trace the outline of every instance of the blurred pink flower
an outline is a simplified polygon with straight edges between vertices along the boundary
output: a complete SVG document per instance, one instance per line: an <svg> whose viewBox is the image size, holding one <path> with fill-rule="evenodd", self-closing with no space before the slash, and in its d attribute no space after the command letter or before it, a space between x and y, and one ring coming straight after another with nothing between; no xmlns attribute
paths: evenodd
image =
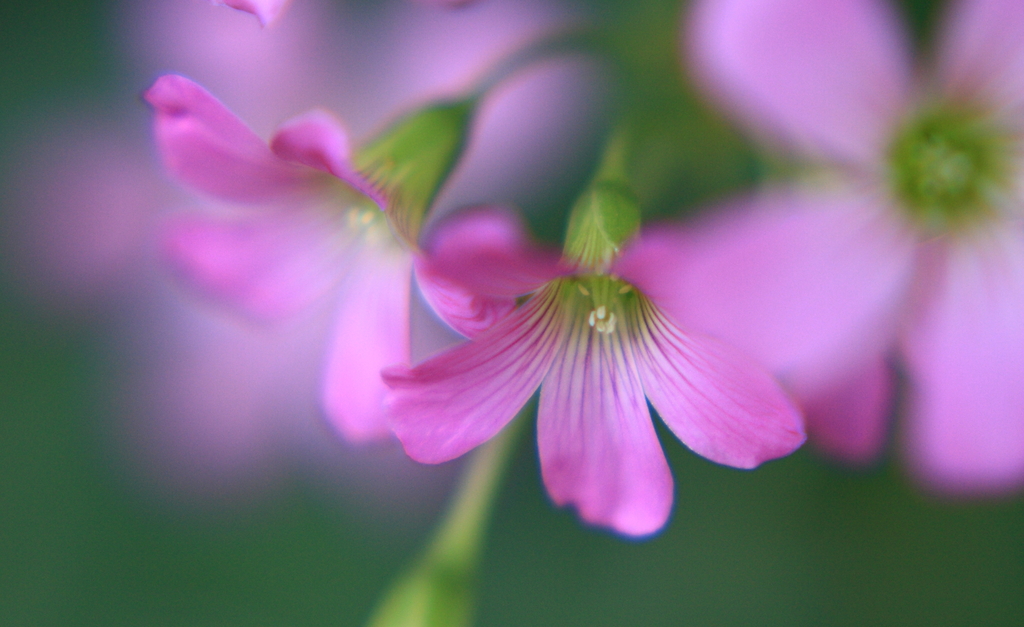
<svg viewBox="0 0 1024 627"><path fill-rule="evenodd" d="M291 0L210 0L215 4L228 6L232 8L250 13L256 16L262 26L266 26L277 18Z"/></svg>
<svg viewBox="0 0 1024 627"><path fill-rule="evenodd" d="M389 432L381 411L385 387L378 374L385 365L410 360L409 320L412 255L390 231L391 199L360 173L351 162L347 133L328 113L316 110L282 124L268 146L203 88L178 75L164 75L143 95L154 109L155 135L166 166L181 181L213 197L248 206L242 215L224 220L195 216L181 217L167 233L166 248L179 273L206 293L258 317L277 318L297 313L340 283L342 292L323 384L323 404L329 417L345 438L356 442L385 437Z"/></svg>
<svg viewBox="0 0 1024 627"><path fill-rule="evenodd" d="M644 396L650 400L671 430L696 453L719 463L746 469L791 452L804 441L801 418L769 375L717 342L682 332L663 309L645 296L647 285L658 291L671 279L647 262L643 239L630 248L609 274L593 273L535 249L527 242L522 228L507 211L481 209L455 217L439 228L423 264L480 294L506 299L532 294L522 306L476 337L414 367L396 366L385 370L384 378L394 391L389 403L394 431L413 460L440 463L459 456L497 434L539 388L538 440L543 480L557 505L574 504L584 520L630 535L647 535L662 528L672 505L672 477L658 442Z"/></svg>
<svg viewBox="0 0 1024 627"><path fill-rule="evenodd" d="M261 26L265 26L277 19L284 11L291 0L210 0L215 4L226 6L255 15ZM413 0L423 5L453 8L467 5L477 0Z"/></svg>
<svg viewBox="0 0 1024 627"><path fill-rule="evenodd" d="M132 0L119 7L117 26L129 75L119 81L129 86L92 111L80 101L59 125L49 114L46 128L28 129L24 144L8 148L32 157L4 176L17 206L4 240L9 273L60 307L99 309L110 322L111 339L126 370L110 384L116 388L121 451L140 467L131 470L173 490L197 495L211 489L221 493L274 479L298 460L348 465L342 476L361 474L371 493L379 484L363 466L393 466L404 475L393 487L422 472L415 463L398 464L389 446L339 450L316 402L324 346L330 339L331 295L296 317L273 325L256 325L189 297L171 284L156 252L170 213L189 212L169 221L180 229L198 209L218 217L238 216L239 207L204 201L168 182L153 159L145 112L136 95L138 87L169 68L189 74L213 89L264 137L290 113L321 103L341 112L356 134L363 137L397 109L462 91L490 65L541 33L565 23L568 14L561 4L536 0L492 0L469 12L436 11L404 1L374 3L355 12L348 4L308 0L293 4L285 19L264 30L249 17L214 7L204 0ZM449 193L449 204L490 196L493 189L513 190L509 179L535 187L559 163L586 153L572 138L589 130L580 106L592 105L593 82L558 63L509 82L481 113L481 133ZM453 339L420 305L413 303L413 356L433 351Z"/></svg>
<svg viewBox="0 0 1024 627"><path fill-rule="evenodd" d="M931 485L954 492L1019 488L1024 480L1024 295L1024 238L1020 210L1024 116L1024 4L1013 0L964 0L952 4L938 47L935 71L928 80L914 80L907 42L891 5L880 0L702 0L693 7L688 29L690 58L699 80L744 123L768 140L781 143L817 168L804 184L737 201L689 234L688 246L677 252L683 288L675 296L681 321L738 345L777 372L804 401L811 439L828 452L858 463L875 459L884 443L894 381L886 359L895 344L907 373L910 399L906 436L915 471Z"/></svg>

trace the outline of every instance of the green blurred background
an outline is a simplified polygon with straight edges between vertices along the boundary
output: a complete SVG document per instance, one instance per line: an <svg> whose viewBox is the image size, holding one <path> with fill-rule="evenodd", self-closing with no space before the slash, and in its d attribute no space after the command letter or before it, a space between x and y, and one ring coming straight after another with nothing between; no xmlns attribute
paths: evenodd
<svg viewBox="0 0 1024 627"><path fill-rule="evenodd" d="M805 449L752 473L718 467L691 454L664 430L661 438L676 479L676 509L667 530L651 540L632 543L580 525L572 513L552 509L542 489L534 447L521 448L498 501L482 573L478 625L1024 625L1024 500L945 501L920 493L899 462L897 446L880 467L858 472L836 469ZM394 514L400 521L379 525L384 511L367 512L356 494L340 494L304 472L292 472L259 497L223 506L183 507L147 495L110 456L109 381L119 376L108 345L116 333L103 313L55 310L28 296L7 272L0 287L0 625L292 626L361 625L381 591L426 538L441 502ZM118 27L113 7L97 0L51 0L0 4L0 156L4 170L17 166L24 129L80 102L91 109L136 93L144 85L129 85L109 36ZM646 201L656 214L749 182L761 168L756 157L720 124L707 124L705 112L683 108L675 111L673 134L699 137L692 152L677 150L659 161L689 172L665 182L652 173ZM671 68L674 60L643 52L674 36L676 7L666 2L595 3L596 13L622 26L627 46L644 62ZM937 12L934 3L920 1L903 5L921 38ZM452 468L437 468L438 482L450 482ZM679 82L658 89L685 90ZM4 189L4 212L12 200Z"/></svg>

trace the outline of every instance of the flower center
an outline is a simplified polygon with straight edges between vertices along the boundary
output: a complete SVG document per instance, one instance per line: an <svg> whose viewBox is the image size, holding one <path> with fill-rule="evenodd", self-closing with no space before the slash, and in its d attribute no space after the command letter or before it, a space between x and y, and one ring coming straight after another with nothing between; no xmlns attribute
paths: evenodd
<svg viewBox="0 0 1024 627"><path fill-rule="evenodd" d="M622 315L622 309L626 300L635 297L636 293L633 286L615 277L604 275L589 275L575 278L571 281L575 284L575 293L574 298L581 299L579 311L584 312L589 326L599 333L610 334L614 332Z"/></svg>
<svg viewBox="0 0 1024 627"><path fill-rule="evenodd" d="M371 245L377 245L394 239L390 231L385 213L371 202L356 203L348 208L345 219L348 232L360 240Z"/></svg>
<svg viewBox="0 0 1024 627"><path fill-rule="evenodd" d="M922 111L898 132L889 150L889 178L894 193L912 220L929 231L945 232L991 216L996 210L998 198L1007 192L1013 178L1014 161L1012 136L1007 130L998 126L990 116L977 111L961 108L933 108Z"/></svg>

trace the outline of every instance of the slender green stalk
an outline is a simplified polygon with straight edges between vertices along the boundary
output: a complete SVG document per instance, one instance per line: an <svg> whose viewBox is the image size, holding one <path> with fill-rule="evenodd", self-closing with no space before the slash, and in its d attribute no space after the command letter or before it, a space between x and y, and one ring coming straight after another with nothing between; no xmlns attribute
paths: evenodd
<svg viewBox="0 0 1024 627"><path fill-rule="evenodd" d="M395 582L385 594L368 622L368 627L466 627L471 623L479 561L492 509L500 484L532 408L532 402L497 436L477 450L465 470L453 501L425 551Z"/></svg>
<svg viewBox="0 0 1024 627"><path fill-rule="evenodd" d="M504 59L489 71L475 86L470 97L477 99L481 98L496 86L520 70L540 61L555 57L576 53L596 54L608 58L611 51L601 32L593 29L574 29L561 31L540 39L528 45Z"/></svg>

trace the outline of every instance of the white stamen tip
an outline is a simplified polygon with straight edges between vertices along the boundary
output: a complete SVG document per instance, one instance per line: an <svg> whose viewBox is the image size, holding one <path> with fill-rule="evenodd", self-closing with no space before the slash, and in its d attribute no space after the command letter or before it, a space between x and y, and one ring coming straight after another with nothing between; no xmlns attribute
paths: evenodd
<svg viewBox="0 0 1024 627"><path fill-rule="evenodd" d="M588 320L590 327L594 327L596 323L595 315L595 311L592 310L589 315Z"/></svg>
<svg viewBox="0 0 1024 627"><path fill-rule="evenodd" d="M596 309L596 315L598 319L603 320L606 318L607 312L606 306L602 305Z"/></svg>
<svg viewBox="0 0 1024 627"><path fill-rule="evenodd" d="M595 325L593 325L598 332L608 334L613 333L616 327L616 317L613 312L607 320L598 320Z"/></svg>

